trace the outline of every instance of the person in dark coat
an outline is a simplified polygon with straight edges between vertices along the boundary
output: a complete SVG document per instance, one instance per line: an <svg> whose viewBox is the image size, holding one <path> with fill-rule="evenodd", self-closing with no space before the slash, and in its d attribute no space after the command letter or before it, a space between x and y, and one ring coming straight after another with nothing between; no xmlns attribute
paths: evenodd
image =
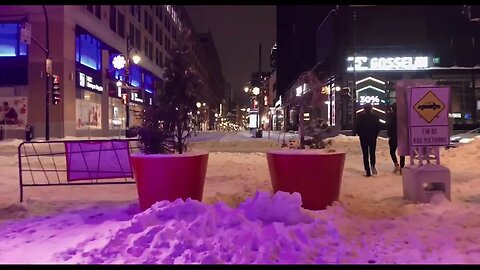
<svg viewBox="0 0 480 270"><path fill-rule="evenodd" d="M360 141L362 150L364 167L365 171L365 176L368 177L372 175L377 175L377 171L375 167L376 163L376 158L375 154L376 148L376 143L379 132L381 128L381 124L378 117L372 113L372 105L368 103L364 105L364 111L358 114L355 124L355 130L356 134L360 137Z"/></svg>
<svg viewBox="0 0 480 270"><path fill-rule="evenodd" d="M387 113L386 118L386 122L387 132L389 139L389 143L390 155L392 160L394 164L394 173L397 172L401 172L401 169L404 168L405 164L405 156L400 156L400 164L398 164L397 156L396 155L396 151L398 146L397 133L397 114L396 103L392 103L394 104L391 104L391 110Z"/></svg>

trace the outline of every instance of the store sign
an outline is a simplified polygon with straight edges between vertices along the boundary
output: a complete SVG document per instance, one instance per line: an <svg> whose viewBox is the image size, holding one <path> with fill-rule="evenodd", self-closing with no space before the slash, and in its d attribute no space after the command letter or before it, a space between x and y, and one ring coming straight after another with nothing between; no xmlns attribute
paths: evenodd
<svg viewBox="0 0 480 270"><path fill-rule="evenodd" d="M141 103L145 102L144 101L143 99L139 97L138 93L134 92L132 92L131 95L131 101Z"/></svg>
<svg viewBox="0 0 480 270"><path fill-rule="evenodd" d="M94 78L82 72L78 71L77 74L77 76L79 80L79 85L81 88L85 88L93 90L100 92L103 92L103 86L99 85L98 82L94 81Z"/></svg>
<svg viewBox="0 0 480 270"><path fill-rule="evenodd" d="M281 107L282 103L282 99L280 95L278 102L277 100L275 103L275 107Z"/></svg>
<svg viewBox="0 0 480 270"><path fill-rule="evenodd" d="M408 70L417 70L429 68L430 64L429 57L425 56L409 57L375 57L371 58L362 56L360 57L347 57L347 72L378 71L385 71Z"/></svg>
<svg viewBox="0 0 480 270"><path fill-rule="evenodd" d="M449 113L449 117L457 119L461 119L462 118L462 114L460 113Z"/></svg>
<svg viewBox="0 0 480 270"><path fill-rule="evenodd" d="M450 88L442 86L443 87L434 86L430 87L416 87L410 88L409 113L410 137L410 146L445 146L449 144L450 140L449 132L448 109L450 105Z"/></svg>
<svg viewBox="0 0 480 270"><path fill-rule="evenodd" d="M296 96L298 97L302 95L302 86L298 86L296 89Z"/></svg>
<svg viewBox="0 0 480 270"><path fill-rule="evenodd" d="M359 102L361 106L362 106L367 103L369 103L374 106L380 105L380 98L377 94L377 96L359 96Z"/></svg>
<svg viewBox="0 0 480 270"><path fill-rule="evenodd" d="M124 56L122 55L118 55L114 57L112 61L112 64L115 69L123 69L126 65L126 60Z"/></svg>

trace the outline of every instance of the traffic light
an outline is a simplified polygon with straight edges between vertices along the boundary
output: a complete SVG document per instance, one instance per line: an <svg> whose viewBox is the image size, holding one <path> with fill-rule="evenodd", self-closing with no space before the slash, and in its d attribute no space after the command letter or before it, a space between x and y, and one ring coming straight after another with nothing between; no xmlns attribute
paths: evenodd
<svg viewBox="0 0 480 270"><path fill-rule="evenodd" d="M60 77L57 75L53 75L52 94L52 104L55 105L59 104L61 99L60 92Z"/></svg>
<svg viewBox="0 0 480 270"><path fill-rule="evenodd" d="M122 100L123 104L127 104L128 100L128 94L126 93L122 93Z"/></svg>

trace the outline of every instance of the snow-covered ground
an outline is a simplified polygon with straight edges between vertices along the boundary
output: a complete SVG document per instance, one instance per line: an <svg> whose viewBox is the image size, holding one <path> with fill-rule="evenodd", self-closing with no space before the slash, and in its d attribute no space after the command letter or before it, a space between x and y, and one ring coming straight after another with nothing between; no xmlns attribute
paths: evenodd
<svg viewBox="0 0 480 270"><path fill-rule="evenodd" d="M208 134L209 139L198 138L192 148L211 150L209 161L203 203L192 201L160 202L145 212L139 213L135 185L82 186L25 188L25 203L18 203L18 178L16 150L19 141L0 141L0 263L480 263L480 168L479 164L480 139L456 149L442 150L442 163L450 168L452 176L452 203L439 194L429 204L413 204L402 199L401 175L393 174L386 140L378 139L377 161L378 177L362 178L363 168L358 138L340 135L332 139L334 149L347 152L339 202L323 211L307 211L300 207L301 202L298 194L278 193L273 197L264 151L279 147L281 142L276 137L257 139L249 138L248 131L235 134Z"/></svg>

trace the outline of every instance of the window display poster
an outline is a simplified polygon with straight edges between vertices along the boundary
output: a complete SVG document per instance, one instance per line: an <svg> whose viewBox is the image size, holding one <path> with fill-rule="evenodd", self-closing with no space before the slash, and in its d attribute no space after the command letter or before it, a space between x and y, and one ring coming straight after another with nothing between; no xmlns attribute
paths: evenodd
<svg viewBox="0 0 480 270"><path fill-rule="evenodd" d="M27 97L0 97L0 124L6 128L13 129L24 129L27 123Z"/></svg>
<svg viewBox="0 0 480 270"><path fill-rule="evenodd" d="M96 103L91 101L80 99L76 99L76 109L77 129L101 129L101 104Z"/></svg>

